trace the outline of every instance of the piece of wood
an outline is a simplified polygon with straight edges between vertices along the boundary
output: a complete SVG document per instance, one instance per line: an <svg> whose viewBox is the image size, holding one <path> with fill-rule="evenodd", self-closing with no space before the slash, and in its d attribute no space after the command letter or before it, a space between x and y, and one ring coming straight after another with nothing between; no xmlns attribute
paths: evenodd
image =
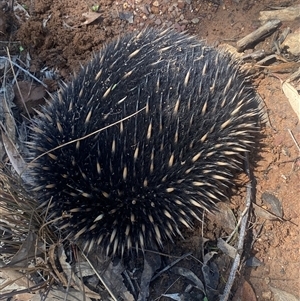
<svg viewBox="0 0 300 301"><path fill-rule="evenodd" d="M289 7L283 9L268 11L261 11L260 13L259 20L263 23L268 22L266 21L277 19L283 22L284 21L293 21L300 18L300 4L298 5L297 5Z"/></svg>
<svg viewBox="0 0 300 301"><path fill-rule="evenodd" d="M266 23L248 35L238 41L237 42L237 49L240 53L242 51L251 45L258 42L260 40L265 37L270 35L281 25L281 21L279 20L271 20Z"/></svg>

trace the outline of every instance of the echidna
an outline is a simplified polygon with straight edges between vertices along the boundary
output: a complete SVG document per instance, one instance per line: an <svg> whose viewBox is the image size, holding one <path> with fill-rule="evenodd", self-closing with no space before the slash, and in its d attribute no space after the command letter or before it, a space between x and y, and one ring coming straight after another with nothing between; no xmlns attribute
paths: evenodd
<svg viewBox="0 0 300 301"><path fill-rule="evenodd" d="M165 240L171 240L177 234L181 235L181 225L191 227L195 219L200 220L202 210L214 210L216 202L225 198L225 191L232 185L234 174L242 169L244 153L250 150L258 129L257 121L259 116L258 98L252 86L240 70L239 66L230 55L207 45L193 36L171 30L157 30L148 28L138 33L130 33L106 45L79 73L72 82L62 87L34 121L32 144L34 161L30 164L31 190L46 210L48 220L55 220L55 225L70 239L83 243L87 251L98 245L109 255L121 255L131 249L144 249L155 245L162 246Z"/></svg>

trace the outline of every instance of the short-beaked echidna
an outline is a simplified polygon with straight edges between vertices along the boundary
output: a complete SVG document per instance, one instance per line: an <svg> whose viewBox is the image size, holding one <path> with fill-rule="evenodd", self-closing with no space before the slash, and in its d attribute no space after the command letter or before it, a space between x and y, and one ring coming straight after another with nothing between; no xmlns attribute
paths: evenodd
<svg viewBox="0 0 300 301"><path fill-rule="evenodd" d="M234 173L242 168L244 153L250 150L255 135L258 131L257 120L259 116L258 98L253 88L231 56L209 46L194 37L171 30L157 30L148 28L138 33L128 34L108 44L89 62L69 84L63 86L34 121L32 143L34 160L30 165L31 189L45 208L48 220L54 220L57 227L72 240L84 242L88 250L99 244L108 255L120 255L133 248L143 249L156 245L162 246L165 239L172 240L173 236L180 233L180 225L190 227L195 219L200 219L202 210L213 210L216 202L223 199L226 189L232 185Z"/></svg>

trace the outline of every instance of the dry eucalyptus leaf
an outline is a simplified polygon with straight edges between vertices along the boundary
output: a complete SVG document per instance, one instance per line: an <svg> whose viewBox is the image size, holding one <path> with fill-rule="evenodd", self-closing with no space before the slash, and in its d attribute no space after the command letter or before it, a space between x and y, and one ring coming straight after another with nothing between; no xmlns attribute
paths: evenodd
<svg viewBox="0 0 300 301"><path fill-rule="evenodd" d="M281 218L283 218L283 212L282 205L280 201L277 197L270 193L266 192L264 192L261 197L264 203L270 205L270 209L271 213L272 213Z"/></svg>
<svg viewBox="0 0 300 301"><path fill-rule="evenodd" d="M216 263L215 262L211 262L206 265L205 263L202 267L202 271L204 279L206 292L208 301L209 300L216 300L218 293L218 292L217 288L220 281L220 276L219 269Z"/></svg>
<svg viewBox="0 0 300 301"><path fill-rule="evenodd" d="M36 294L32 293L20 293L22 294L17 294L12 297L13 298L8 300L15 301L31 301L36 299ZM39 294L38 296L40 297Z"/></svg>
<svg viewBox="0 0 300 301"><path fill-rule="evenodd" d="M20 153L19 153L16 145L8 138L4 132L2 132L1 131L3 144L7 155L14 169L17 173L17 174L21 176L27 165L26 164L23 158Z"/></svg>
<svg viewBox="0 0 300 301"><path fill-rule="evenodd" d="M290 83L286 82L285 81L282 85L282 89L285 95L288 99L291 105L299 120L300 120L300 97L297 91Z"/></svg>
<svg viewBox="0 0 300 301"><path fill-rule="evenodd" d="M37 247L37 236L33 232L29 231L27 237L26 237L17 253L16 253L8 265L8 266L15 267L20 267L27 268L29 264L29 261L36 257L36 256L41 254L41 253Z"/></svg>
<svg viewBox="0 0 300 301"><path fill-rule="evenodd" d="M257 267L263 265L263 264L258 258L254 257L251 257L247 259L245 263L246 263L246 266L251 267Z"/></svg>
<svg viewBox="0 0 300 301"><path fill-rule="evenodd" d="M35 84L31 82L25 81L20 81L14 86L15 100L16 105L24 112L27 113L27 110L30 114L33 113L33 108L37 108L45 103L44 97L46 96L46 92L45 87L39 84Z"/></svg>
<svg viewBox="0 0 300 301"><path fill-rule="evenodd" d="M173 293L175 294L162 294L163 297L166 297L176 301L185 301L185 299L183 295L178 293Z"/></svg>
<svg viewBox="0 0 300 301"><path fill-rule="evenodd" d="M68 281L65 276L65 274L61 270L60 266L58 270L57 263L57 253L56 248L57 250L57 245L55 244L51 244L48 251L48 261L50 264L52 269L62 286L66 286L68 285Z"/></svg>
<svg viewBox="0 0 300 301"><path fill-rule="evenodd" d="M28 288L28 286L34 286L34 283L24 274L14 270L1 268L0 273L0 288L1 294L2 294L13 291L14 290L19 290Z"/></svg>
<svg viewBox="0 0 300 301"><path fill-rule="evenodd" d="M217 245L220 250L225 254L234 259L236 255L237 251L236 248L235 248L227 243L221 238L218 238L218 240Z"/></svg>
<svg viewBox="0 0 300 301"><path fill-rule="evenodd" d="M174 267L170 270L173 272L186 278L191 281L194 285L196 287L200 290L205 293L205 291L204 286L202 282L191 270L181 267Z"/></svg>
<svg viewBox="0 0 300 301"><path fill-rule="evenodd" d="M84 13L81 15L87 19L82 23L80 24L82 25L86 25L90 24L96 20L100 17L102 16L99 13L90 11L91 12Z"/></svg>
<svg viewBox="0 0 300 301"><path fill-rule="evenodd" d="M16 140L16 123L11 109L16 106L13 102L15 95L14 91L11 85L7 84L5 87L0 89L0 119L3 120L4 128L5 128L5 132L11 141L15 142Z"/></svg>
<svg viewBox="0 0 300 301"><path fill-rule="evenodd" d="M110 262L105 271L101 273L103 282L104 282L106 287L108 287L111 292L113 292L114 296L119 296L123 298L123 300L134 301L134 297L132 295L128 290L124 284L122 274L124 271L124 267L121 262L118 263L114 265L113 262Z"/></svg>
<svg viewBox="0 0 300 301"><path fill-rule="evenodd" d="M149 295L149 286L152 278L155 272L161 265L161 256L155 253L146 252L144 258L144 267L143 272L141 278L140 291L138 300L140 301L144 300L148 300L147 299Z"/></svg>
<svg viewBox="0 0 300 301"><path fill-rule="evenodd" d="M278 220L282 221L282 218L276 215L261 207L254 203L253 202L253 207L256 215L268 220L274 220L274 221Z"/></svg>
<svg viewBox="0 0 300 301"><path fill-rule="evenodd" d="M14 1L14 5L13 9L15 14L14 14L18 20L22 23L23 22L23 18L29 19L30 17L30 15L29 15L27 10L20 4L16 1ZM19 17L19 15L21 16L23 17Z"/></svg>
<svg viewBox="0 0 300 301"><path fill-rule="evenodd" d="M227 204L223 202L218 202L217 205L218 211L216 211L207 215L210 220L215 223L219 226L230 232L234 230L236 225L236 219L231 209Z"/></svg>
<svg viewBox="0 0 300 301"><path fill-rule="evenodd" d="M1 87L0 90L0 105L1 103L0 110L0 115L2 120L5 117L4 114L5 113L9 112L11 108L15 107L15 105L13 101L15 96L14 90L11 84L5 84L5 87Z"/></svg>
<svg viewBox="0 0 300 301"><path fill-rule="evenodd" d="M83 293L71 288L66 289L68 290L63 290L58 288L52 287L49 291L46 299L41 299L41 295L37 294L29 301L39 301L44 300L48 301L52 300L59 301L77 301L81 300L90 301L92 300L85 294L83 297Z"/></svg>
<svg viewBox="0 0 300 301"><path fill-rule="evenodd" d="M75 266L75 274L79 277L85 277L95 275L95 271L92 268L88 262L84 261L79 261L81 262L77 262Z"/></svg>
<svg viewBox="0 0 300 301"><path fill-rule="evenodd" d="M71 284L82 296L82 289L83 285L84 287L85 296L87 296L93 298L99 298L99 295L91 290L85 285L84 285L83 280L79 279L75 274L73 271L73 269L67 260L67 255L66 257L65 251L62 244L61 243L58 247L58 256L59 262L63 271L67 276L68 282L71 278L72 279Z"/></svg>
<svg viewBox="0 0 300 301"><path fill-rule="evenodd" d="M207 253L206 253L203 259L203 264L206 265L207 265L210 260L214 257L214 255L218 254L218 252L212 251Z"/></svg>

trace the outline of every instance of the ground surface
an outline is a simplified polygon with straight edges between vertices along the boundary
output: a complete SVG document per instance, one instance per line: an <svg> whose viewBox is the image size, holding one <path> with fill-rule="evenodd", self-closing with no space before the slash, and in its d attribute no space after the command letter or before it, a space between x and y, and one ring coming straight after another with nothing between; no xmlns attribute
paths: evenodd
<svg viewBox="0 0 300 301"><path fill-rule="evenodd" d="M220 1L172 0L140 0L132 1L100 0L96 3L90 0L54 0L34 1L20 0L19 2L26 10L19 14L20 20L9 18L1 12L1 39L10 38L12 42L18 41L24 49L23 54L30 54L30 71L42 78L40 71L45 68L56 70L59 78L67 81L80 65L89 60L93 52L101 48L102 44L127 31L143 28L147 25L159 27L166 26L173 26L178 30L185 30L215 45L226 43L234 45L236 41L251 32L259 26L258 15L260 11L282 5L282 1L270 0L256 1L252 0L228 1ZM255 83L258 91L265 102L271 125L266 131L265 148L261 150L261 158L255 171L257 182L257 203L262 206L261 193L268 192L276 196L282 204L284 221L275 221L258 218L252 229L258 236L254 244L252 254L263 263L258 268L246 268L244 277L253 287L258 300L271 300L270 286L279 288L300 298L300 282L299 278L300 264L299 256L300 192L300 165L294 160L300 155L288 131L292 131L296 140L300 143L300 123L281 90L280 78L285 79L287 74L277 74L275 78L271 73L262 72L256 76ZM91 6L99 4L98 18L91 22L91 16L87 18L82 15L91 11ZM299 21L282 24L294 30L299 26ZM299 3L300 1L284 1L286 6ZM54 90L56 85L49 88ZM14 50L18 51L19 45Z"/></svg>

